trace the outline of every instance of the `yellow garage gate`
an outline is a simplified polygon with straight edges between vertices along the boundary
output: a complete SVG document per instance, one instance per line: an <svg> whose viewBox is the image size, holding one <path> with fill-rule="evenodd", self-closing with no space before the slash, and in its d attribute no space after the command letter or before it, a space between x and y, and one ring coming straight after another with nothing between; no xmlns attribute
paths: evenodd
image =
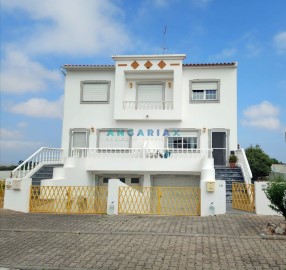
<svg viewBox="0 0 286 270"><path fill-rule="evenodd" d="M108 191L107 187L99 186L32 186L30 193L30 212L62 213L65 214L103 214L107 212L107 199Z"/></svg>
<svg viewBox="0 0 286 270"><path fill-rule="evenodd" d="M118 210L119 214L143 214L166 215L185 215L200 216L200 188L196 187L119 187L119 208Z"/></svg>

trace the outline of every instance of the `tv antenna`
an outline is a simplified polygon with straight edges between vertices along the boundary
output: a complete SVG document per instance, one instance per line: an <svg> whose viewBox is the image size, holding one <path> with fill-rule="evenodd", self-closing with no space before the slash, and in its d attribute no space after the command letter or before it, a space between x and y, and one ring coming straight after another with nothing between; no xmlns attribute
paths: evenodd
<svg viewBox="0 0 286 270"><path fill-rule="evenodd" d="M165 52L168 48L166 46L166 36L167 26L164 27L163 37L164 43L162 48L163 52L164 55L165 53Z"/></svg>

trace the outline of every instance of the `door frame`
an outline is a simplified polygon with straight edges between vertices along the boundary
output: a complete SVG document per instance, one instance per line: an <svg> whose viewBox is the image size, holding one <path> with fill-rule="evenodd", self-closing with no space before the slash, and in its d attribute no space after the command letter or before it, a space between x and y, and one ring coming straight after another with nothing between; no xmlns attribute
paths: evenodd
<svg viewBox="0 0 286 270"><path fill-rule="evenodd" d="M221 132L226 134L226 150L225 161L225 165L227 165L228 160L230 151L229 144L230 129L218 128L213 128L215 129L210 129L209 128L208 133L209 149L213 149L212 144L212 133L215 132ZM213 154L212 152L212 156L213 158Z"/></svg>

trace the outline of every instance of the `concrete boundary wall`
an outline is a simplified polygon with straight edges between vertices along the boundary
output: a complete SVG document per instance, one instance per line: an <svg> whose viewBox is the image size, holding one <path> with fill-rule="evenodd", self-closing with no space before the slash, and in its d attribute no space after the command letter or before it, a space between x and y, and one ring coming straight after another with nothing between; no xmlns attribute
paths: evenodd
<svg viewBox="0 0 286 270"><path fill-rule="evenodd" d="M267 182L255 182L255 206L256 214L261 215L279 215L278 213L274 211L269 207L270 203L270 202L266 196L264 190L267 186Z"/></svg>
<svg viewBox="0 0 286 270"><path fill-rule="evenodd" d="M7 178L6 181L5 190L4 205L4 209L6 209L28 213L29 212L30 188L32 183L32 179L30 178L23 178L19 180L20 179ZM19 181L17 189L14 189L17 187L12 187L15 185L15 181Z"/></svg>

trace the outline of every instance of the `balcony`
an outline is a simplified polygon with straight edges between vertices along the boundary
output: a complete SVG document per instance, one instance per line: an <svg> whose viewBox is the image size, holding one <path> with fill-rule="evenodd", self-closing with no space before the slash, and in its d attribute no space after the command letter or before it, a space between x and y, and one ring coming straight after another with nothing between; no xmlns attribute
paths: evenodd
<svg viewBox="0 0 286 270"><path fill-rule="evenodd" d="M134 172L154 171L159 172L200 172L201 168L201 160L206 157L211 157L211 149L186 149L182 150L163 148L159 149L125 148L77 148L72 150L72 158L86 159L86 169L90 171L114 171L121 172L125 171Z"/></svg>
<svg viewBox="0 0 286 270"><path fill-rule="evenodd" d="M135 110L173 110L173 101L123 101L123 109L132 111Z"/></svg>

